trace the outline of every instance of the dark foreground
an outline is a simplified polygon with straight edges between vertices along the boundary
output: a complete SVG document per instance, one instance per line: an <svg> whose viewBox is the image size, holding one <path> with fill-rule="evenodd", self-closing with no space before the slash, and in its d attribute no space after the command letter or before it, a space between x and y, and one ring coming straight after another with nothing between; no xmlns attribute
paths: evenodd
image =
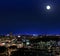
<svg viewBox="0 0 60 56"><path fill-rule="evenodd" d="M17 49L17 51L10 52L12 53L9 55L7 51L7 49L3 48L3 50L0 46L0 56L56 56L59 55L59 52L54 51L54 52L51 50L46 50L48 49L45 50L39 49L29 48L31 49L25 48L21 48Z"/></svg>
<svg viewBox="0 0 60 56"><path fill-rule="evenodd" d="M24 48L26 49L20 49L17 51L13 53L13 51L11 56L53 56L51 52L48 52L45 50L34 49L30 49Z"/></svg>

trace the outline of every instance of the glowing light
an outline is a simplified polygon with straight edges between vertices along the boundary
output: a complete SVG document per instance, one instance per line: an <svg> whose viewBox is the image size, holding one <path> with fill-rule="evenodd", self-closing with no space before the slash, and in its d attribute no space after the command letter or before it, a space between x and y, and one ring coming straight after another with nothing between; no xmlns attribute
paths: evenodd
<svg viewBox="0 0 60 56"><path fill-rule="evenodd" d="M29 45L31 43L28 42L25 44Z"/></svg>
<svg viewBox="0 0 60 56"><path fill-rule="evenodd" d="M5 43L1 43L4 45L5 45Z"/></svg>
<svg viewBox="0 0 60 56"><path fill-rule="evenodd" d="M9 36L9 34L5 35L8 36Z"/></svg>
<svg viewBox="0 0 60 56"><path fill-rule="evenodd" d="M51 8L51 6L47 5L46 8L48 10L52 9Z"/></svg>
<svg viewBox="0 0 60 56"><path fill-rule="evenodd" d="M19 34L18 38L22 37L20 36Z"/></svg>
<svg viewBox="0 0 60 56"><path fill-rule="evenodd" d="M39 36L37 34L33 34L33 36Z"/></svg>

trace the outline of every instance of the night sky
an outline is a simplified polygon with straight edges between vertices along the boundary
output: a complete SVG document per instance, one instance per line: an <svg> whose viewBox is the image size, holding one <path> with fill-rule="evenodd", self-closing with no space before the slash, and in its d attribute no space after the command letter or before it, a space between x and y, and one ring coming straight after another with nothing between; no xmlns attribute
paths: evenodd
<svg viewBox="0 0 60 56"><path fill-rule="evenodd" d="M7 33L11 32L16 33L22 33L23 34L27 33L34 34L32 33L39 34L43 33L46 34L60 34L60 0L9 0L11 1L7 0L0 0L0 33ZM52 8L48 11L46 8L47 5L50 5L51 7Z"/></svg>

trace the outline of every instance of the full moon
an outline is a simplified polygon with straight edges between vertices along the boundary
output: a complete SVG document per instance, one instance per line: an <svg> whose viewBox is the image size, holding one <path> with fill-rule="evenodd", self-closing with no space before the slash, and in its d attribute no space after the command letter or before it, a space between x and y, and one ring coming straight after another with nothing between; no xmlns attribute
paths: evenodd
<svg viewBox="0 0 60 56"><path fill-rule="evenodd" d="M52 9L51 8L51 6L47 5L46 8L48 10Z"/></svg>

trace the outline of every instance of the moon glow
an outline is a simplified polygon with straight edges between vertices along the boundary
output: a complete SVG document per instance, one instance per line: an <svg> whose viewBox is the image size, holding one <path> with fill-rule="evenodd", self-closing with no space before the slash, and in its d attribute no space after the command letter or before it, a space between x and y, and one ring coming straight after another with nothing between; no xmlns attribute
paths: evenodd
<svg viewBox="0 0 60 56"><path fill-rule="evenodd" d="M52 9L51 8L51 6L47 5L46 8L48 10Z"/></svg>

